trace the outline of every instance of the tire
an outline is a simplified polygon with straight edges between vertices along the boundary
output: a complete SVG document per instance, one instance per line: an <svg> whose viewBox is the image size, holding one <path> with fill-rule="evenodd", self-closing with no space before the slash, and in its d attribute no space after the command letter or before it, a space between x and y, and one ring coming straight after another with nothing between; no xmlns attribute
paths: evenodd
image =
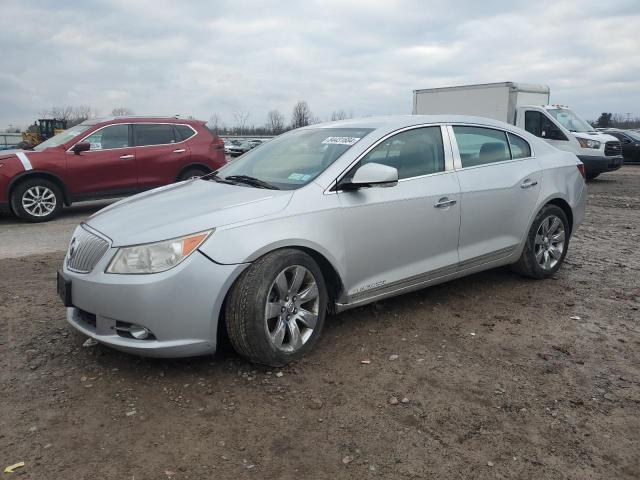
<svg viewBox="0 0 640 480"><path fill-rule="evenodd" d="M58 216L63 207L63 196L59 187L54 183L49 180L42 178L32 178L24 181L17 185L12 191L10 199L12 211L20 218L30 222L46 222L51 220Z"/></svg>
<svg viewBox="0 0 640 480"><path fill-rule="evenodd" d="M587 173L586 175L586 179L588 180L592 180L596 178L601 174L599 173Z"/></svg>
<svg viewBox="0 0 640 480"><path fill-rule="evenodd" d="M546 204L536 216L528 233L526 242L520 259L511 266L513 270L527 277L538 279L547 278L555 274L562 264L567 253L571 228L566 215L562 209L555 205ZM545 229L551 230L551 235L545 234Z"/></svg>
<svg viewBox="0 0 640 480"><path fill-rule="evenodd" d="M293 249L282 249L270 253L260 258L242 273L232 288L226 302L225 319L229 340L236 351L251 362L275 367L279 367L299 359L312 349L320 335L326 318L328 296L322 272L314 260L303 252ZM316 283L315 297L312 282Z"/></svg>
<svg viewBox="0 0 640 480"><path fill-rule="evenodd" d="M209 173L209 172L202 168L192 167L194 168L189 168L180 174L177 181L184 181L189 179L203 176Z"/></svg>

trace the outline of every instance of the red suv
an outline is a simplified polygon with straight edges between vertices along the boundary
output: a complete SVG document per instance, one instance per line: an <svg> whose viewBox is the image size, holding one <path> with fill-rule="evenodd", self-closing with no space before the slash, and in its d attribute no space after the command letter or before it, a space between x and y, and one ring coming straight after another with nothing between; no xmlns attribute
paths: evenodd
<svg viewBox="0 0 640 480"><path fill-rule="evenodd" d="M32 222L48 221L55 217L63 207L77 201L127 195L212 172L225 164L224 142L210 132L202 121L167 118L115 117L117 118L88 120L61 133L36 146L32 151L20 150L0 151L0 211L11 211L19 217Z"/></svg>

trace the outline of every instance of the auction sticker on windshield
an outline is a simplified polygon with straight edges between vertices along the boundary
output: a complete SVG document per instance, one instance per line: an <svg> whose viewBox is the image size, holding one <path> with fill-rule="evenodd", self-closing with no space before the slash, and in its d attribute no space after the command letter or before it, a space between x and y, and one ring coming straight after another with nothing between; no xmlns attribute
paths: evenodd
<svg viewBox="0 0 640 480"><path fill-rule="evenodd" d="M348 145L350 146L355 144L356 142L360 140L360 138L358 137L328 137L321 143L324 144L329 144Z"/></svg>

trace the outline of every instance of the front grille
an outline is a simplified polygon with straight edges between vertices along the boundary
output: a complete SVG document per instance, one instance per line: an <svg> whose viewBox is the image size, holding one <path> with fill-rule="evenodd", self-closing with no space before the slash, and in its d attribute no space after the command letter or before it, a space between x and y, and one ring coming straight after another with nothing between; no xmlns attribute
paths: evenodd
<svg viewBox="0 0 640 480"><path fill-rule="evenodd" d="M605 143L605 148L604 150L605 156L616 156L621 154L621 143L618 141L610 141Z"/></svg>
<svg viewBox="0 0 640 480"><path fill-rule="evenodd" d="M72 271L79 273L90 273L109 248L108 242L81 227L76 229L67 253L67 267Z"/></svg>

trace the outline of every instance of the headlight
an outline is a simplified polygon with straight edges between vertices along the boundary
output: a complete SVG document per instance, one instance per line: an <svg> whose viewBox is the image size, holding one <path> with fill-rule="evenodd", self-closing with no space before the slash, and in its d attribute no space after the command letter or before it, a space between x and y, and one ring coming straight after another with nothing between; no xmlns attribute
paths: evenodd
<svg viewBox="0 0 640 480"><path fill-rule="evenodd" d="M163 272L177 266L199 247L214 230L210 230L183 237L154 243L120 248L107 268L106 273L129 274L147 274Z"/></svg>
<svg viewBox="0 0 640 480"><path fill-rule="evenodd" d="M579 143L582 148L599 149L601 145L602 144L598 141L590 139L587 139L576 137L579 142Z"/></svg>

